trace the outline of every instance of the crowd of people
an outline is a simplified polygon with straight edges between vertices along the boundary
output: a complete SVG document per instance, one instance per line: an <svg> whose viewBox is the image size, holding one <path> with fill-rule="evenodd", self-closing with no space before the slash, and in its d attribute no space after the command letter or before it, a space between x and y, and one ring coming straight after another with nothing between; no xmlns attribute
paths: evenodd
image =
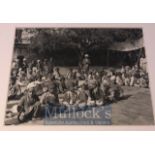
<svg viewBox="0 0 155 155"><path fill-rule="evenodd" d="M59 67L54 66L53 60L52 58L46 59L42 59L29 61L25 58L21 59L16 59L12 61L11 78L9 88L8 100L20 100L17 107L18 113L18 118L20 121L24 121L28 119L34 119L41 116L40 111L47 105L69 108L70 107L75 106L79 109L83 109L90 106L100 106L114 102L121 99L123 96L123 86L136 87L142 87L146 88L149 87L149 83L148 76L147 72L136 65L131 67L129 66L123 66L119 69L100 69L102 70L93 69L93 67L90 68L90 61L89 56L90 55L86 54L83 59L82 63L79 67L75 68L69 68L69 70L62 74Z"/></svg>

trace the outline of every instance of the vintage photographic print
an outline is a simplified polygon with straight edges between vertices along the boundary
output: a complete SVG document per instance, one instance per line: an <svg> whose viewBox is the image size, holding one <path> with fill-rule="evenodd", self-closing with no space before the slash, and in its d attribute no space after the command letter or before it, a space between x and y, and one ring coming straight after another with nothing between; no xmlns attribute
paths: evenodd
<svg viewBox="0 0 155 155"><path fill-rule="evenodd" d="M10 79L8 89L8 97L6 105L5 120L5 125L153 125L154 123L150 88L149 77L147 66L147 50L144 43L145 38L142 28L58 28L16 28L14 44L13 55L10 72Z"/></svg>

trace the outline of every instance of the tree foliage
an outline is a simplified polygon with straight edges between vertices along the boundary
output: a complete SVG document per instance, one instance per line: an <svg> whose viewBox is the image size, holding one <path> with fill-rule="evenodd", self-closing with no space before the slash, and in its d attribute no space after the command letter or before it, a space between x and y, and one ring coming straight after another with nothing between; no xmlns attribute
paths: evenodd
<svg viewBox="0 0 155 155"><path fill-rule="evenodd" d="M138 39L142 37L142 30L140 29L112 29L92 28L42 28L37 29L31 28L27 28L29 29L24 29L29 33L34 34L31 38L31 42L30 47L32 51L37 53L40 54L53 53L59 50L68 49L73 49L77 50L80 54L81 55L86 52L89 52L89 50L95 50L99 48L101 49L110 47L113 42L121 42L127 40L133 40Z"/></svg>

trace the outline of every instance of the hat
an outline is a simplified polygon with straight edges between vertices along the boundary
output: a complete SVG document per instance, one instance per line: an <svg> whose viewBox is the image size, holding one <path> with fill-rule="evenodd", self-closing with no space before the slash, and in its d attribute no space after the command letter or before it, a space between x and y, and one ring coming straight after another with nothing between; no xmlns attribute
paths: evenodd
<svg viewBox="0 0 155 155"><path fill-rule="evenodd" d="M87 54L84 55L85 57L89 57L89 55Z"/></svg>
<svg viewBox="0 0 155 155"><path fill-rule="evenodd" d="M19 71L22 71L22 68L19 68Z"/></svg>
<svg viewBox="0 0 155 155"><path fill-rule="evenodd" d="M35 87L29 87L26 89L30 92L33 92L34 88Z"/></svg>
<svg viewBox="0 0 155 155"><path fill-rule="evenodd" d="M43 75L42 80L46 80L46 77L44 76Z"/></svg>
<svg viewBox="0 0 155 155"><path fill-rule="evenodd" d="M27 90L29 90L30 88L30 90L34 88L35 87L35 83L33 82L29 83L27 86Z"/></svg>
<svg viewBox="0 0 155 155"><path fill-rule="evenodd" d="M43 87L43 92L47 92L48 90L48 88L47 87Z"/></svg>

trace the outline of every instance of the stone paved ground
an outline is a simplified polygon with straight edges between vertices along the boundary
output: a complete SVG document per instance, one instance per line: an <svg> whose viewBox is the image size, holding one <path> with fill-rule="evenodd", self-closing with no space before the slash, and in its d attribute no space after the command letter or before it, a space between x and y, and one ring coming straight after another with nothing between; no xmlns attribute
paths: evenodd
<svg viewBox="0 0 155 155"><path fill-rule="evenodd" d="M112 104L112 124L115 125L153 125L154 123L153 112L149 89L141 88L135 88L128 87L124 88L125 94L126 95L128 95L128 98L120 101L116 103Z"/></svg>
<svg viewBox="0 0 155 155"><path fill-rule="evenodd" d="M124 87L124 92L126 97L122 100L121 100L116 103L111 104L112 110L112 125L152 125L154 124L153 111L152 106L149 89L141 88ZM30 121L23 124L26 125L42 125L44 124L44 120L42 119L40 120ZM7 124L11 124L16 122L15 118L14 120L9 121L9 123L7 120ZM98 125L97 124L96 121L94 124ZM78 124L78 123L79 122L75 123ZM96 108L98 108L97 106ZM78 111L77 113L79 113Z"/></svg>

